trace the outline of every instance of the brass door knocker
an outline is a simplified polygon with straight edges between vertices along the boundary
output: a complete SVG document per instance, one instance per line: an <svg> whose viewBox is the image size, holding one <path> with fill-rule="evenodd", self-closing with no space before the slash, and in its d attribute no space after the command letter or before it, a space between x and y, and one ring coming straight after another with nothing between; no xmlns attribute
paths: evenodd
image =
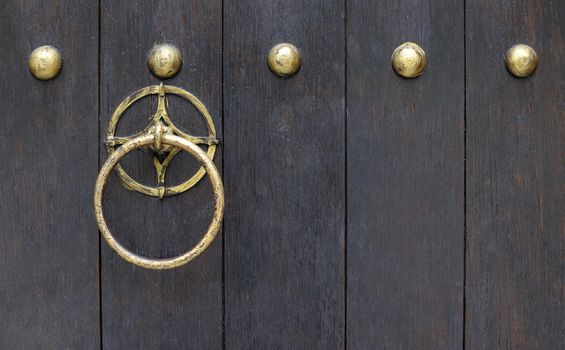
<svg viewBox="0 0 565 350"><path fill-rule="evenodd" d="M162 84L146 87L135 92L122 101L112 116L107 131L106 145L109 156L100 171L96 182L94 194L94 205L97 224L102 235L110 246L116 253L127 261L139 266L152 269L169 269L181 266L193 259L200 254L211 244L220 228L224 210L224 196L222 180L219 173L212 160L214 156L216 146L219 142L216 137L216 133L212 119L207 109L196 97L185 90L172 86L166 86ZM161 198L185 192L202 179L206 172L209 175L214 193L215 204L212 220L202 239L190 250L176 257L163 259L152 259L135 254L124 247L114 238L105 221L102 205L102 197L104 188L112 169L115 169L126 188L148 195ZM166 94L178 95L188 101L196 107L205 121L208 131L208 137L199 137L188 135L176 127L169 118L166 108ZM152 187L141 184L130 177L118 163L126 154L147 145L157 153L169 152L162 162L155 155L154 162L157 173L157 187ZM143 131L132 136L122 137L114 136L117 124L124 111L135 102L141 98L153 94L158 95L158 104L156 113L152 115L150 123ZM193 176L183 183L173 186L165 186L165 172L173 157L182 150L195 157L202 166ZM205 153L198 145L201 144L208 145L208 149Z"/></svg>

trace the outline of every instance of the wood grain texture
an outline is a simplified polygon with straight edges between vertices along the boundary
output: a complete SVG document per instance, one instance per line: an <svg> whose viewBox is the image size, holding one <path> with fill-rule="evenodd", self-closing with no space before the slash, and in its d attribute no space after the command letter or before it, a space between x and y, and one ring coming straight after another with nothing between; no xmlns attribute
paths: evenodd
<svg viewBox="0 0 565 350"><path fill-rule="evenodd" d="M565 349L565 201L565 112L564 108L565 94L565 36L565 3L559 0L467 1L467 268L466 349ZM539 70L529 79L516 79L506 72L503 60L506 49L519 42L526 43L536 50L540 58Z"/></svg>
<svg viewBox="0 0 565 350"><path fill-rule="evenodd" d="M264 1L241 0L224 3L224 101L225 140L224 167L226 191L225 243L225 340L227 349L336 349L344 347L344 218L345 209L344 68L344 3L338 0ZM303 67L297 75L288 79L277 78L267 67L267 56L271 47L280 42L294 43L302 51Z"/></svg>
<svg viewBox="0 0 565 350"><path fill-rule="evenodd" d="M122 260L102 242L102 301L103 347L109 349L216 349L222 347L222 240L220 232L210 247L194 261L180 268L168 271L150 271L132 265ZM150 74L146 64L146 56L155 43L167 42L177 46L184 57L184 65L178 76L164 82L189 90L209 108L221 139L222 60L221 51L221 0L183 1L179 0L157 1L145 0L134 2L103 1L101 9L101 145L110 116L122 99L139 88L160 82ZM209 181L206 177L194 188L183 194L161 200L124 189L115 176L106 189L105 212L110 228L118 239L135 252L149 257L160 258L177 255L191 248L201 237L211 218L214 201ZM205 124L194 107L180 98L169 97L169 113L173 121L185 131L194 135L206 135ZM140 101L128 110L118 125L117 134L123 136L139 131L148 124L148 117L156 111L157 99L153 96ZM156 175L150 152L137 152L126 156L122 163L135 179L149 185L156 185ZM189 178L197 169L197 162L185 153L174 158L167 174L167 183L176 184ZM216 165L221 169L221 147L215 158ZM106 151L100 147L101 162L106 159Z"/></svg>
<svg viewBox="0 0 565 350"><path fill-rule="evenodd" d="M0 325L0 349L99 349L98 237L92 214L92 186L97 172L98 76L98 5L96 1L32 1L3 1L0 5L0 56L2 63L2 79L0 85L0 104L3 108L0 130L0 149L3 153L0 169ZM44 82L34 79L27 67L28 56L36 47L50 43L60 49L64 62L63 70L55 80Z"/></svg>
<svg viewBox="0 0 565 350"><path fill-rule="evenodd" d="M417 0L387 1L349 0L347 11L347 85L348 89L347 156L347 347L351 349L456 349L462 346L463 313L464 189L463 131L464 119L464 54L463 1L444 0L438 1ZM428 65L422 77L408 80L396 76L389 61L393 50L404 41L413 41L421 45L427 54Z"/></svg>

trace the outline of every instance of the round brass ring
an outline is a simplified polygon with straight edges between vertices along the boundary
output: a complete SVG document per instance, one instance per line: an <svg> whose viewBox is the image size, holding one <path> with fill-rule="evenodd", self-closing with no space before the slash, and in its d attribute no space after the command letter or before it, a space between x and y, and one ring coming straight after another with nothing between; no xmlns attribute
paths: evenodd
<svg viewBox="0 0 565 350"><path fill-rule="evenodd" d="M214 194L215 202L214 212L210 225L201 240L190 250L178 256L172 258L158 259L147 258L136 254L128 250L115 239L107 225L104 217L102 204L103 192L111 171L126 154L134 150L154 142L155 138L153 134L146 134L137 137L127 142L111 154L102 167L96 181L94 196L94 207L97 224L102 235L113 250L126 261L145 268L162 270L175 268L183 265L192 260L200 254L211 244L220 228L224 210L224 193L222 181L219 173L213 162L201 148L189 141L175 135L163 135L160 142L178 147L192 155L200 162L210 178Z"/></svg>
<svg viewBox="0 0 565 350"><path fill-rule="evenodd" d="M127 108L140 99L146 96L159 93L159 85L153 85L141 89L134 92L124 99L116 109L111 118L108 127L106 136L110 138L114 136L118 122ZM171 94L179 96L191 103L198 110L205 122L209 135L209 139L216 139L216 132L212 118L208 110L200 100L186 90L174 86L164 85L165 94ZM160 197L160 192L158 188L144 185L136 181L124 170L120 164L117 164L115 168L118 175L126 186L135 191L151 196ZM188 190L201 180L204 176L206 172L202 166L193 176L183 183L170 187L166 187L164 195L167 196L178 194ZM170 122L170 126L173 132L185 139L193 138L179 129ZM216 147L217 146L213 144L208 146L207 155L210 159L214 158ZM109 155L116 151L115 146L106 146Z"/></svg>

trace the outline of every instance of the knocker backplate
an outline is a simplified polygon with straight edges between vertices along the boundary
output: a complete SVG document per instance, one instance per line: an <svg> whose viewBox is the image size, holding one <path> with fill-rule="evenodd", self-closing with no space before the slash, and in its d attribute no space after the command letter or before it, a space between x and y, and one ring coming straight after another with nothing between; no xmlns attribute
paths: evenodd
<svg viewBox="0 0 565 350"><path fill-rule="evenodd" d="M199 101L196 97L187 91L177 87L160 84L149 86L136 91L124 99L116 109L110 120L107 131L106 145L109 156L115 151L117 146L121 145L134 138L143 134L160 123L172 134L176 135L196 144L209 146L206 155L211 159L213 159L218 141L216 137L216 132L212 118L203 103ZM177 146L166 150L168 153L162 162L155 154L153 160L157 175L157 186L149 186L142 184L135 180L117 163L115 169L125 187L144 194L161 198L181 193L188 190L201 180L207 172L201 166L193 176L183 183L172 186L165 186L165 171L174 157L180 150ZM205 122L208 133L208 137L199 137L190 135L182 131L173 124L169 117L166 109L167 105L166 94L171 94L179 96L192 104L199 112ZM117 125L124 112L134 103L140 99L150 95L158 95L158 104L157 111L151 117L150 124L142 131L134 135L123 137L115 136Z"/></svg>

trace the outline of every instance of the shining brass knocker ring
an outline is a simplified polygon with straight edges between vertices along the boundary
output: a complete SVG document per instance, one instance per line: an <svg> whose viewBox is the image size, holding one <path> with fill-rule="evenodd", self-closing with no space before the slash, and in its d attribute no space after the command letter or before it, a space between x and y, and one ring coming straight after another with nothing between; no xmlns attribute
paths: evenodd
<svg viewBox="0 0 565 350"><path fill-rule="evenodd" d="M110 155L101 169L96 182L94 194L94 204L96 220L101 233L111 248L126 261L145 268L154 269L171 269L185 264L199 255L211 244L220 228L224 210L224 194L222 181L219 173L213 162L201 148L192 142L175 135L165 133L159 134L147 133L147 134L136 137L124 144ZM140 256L128 250L115 239L108 227L103 214L102 199L104 188L112 170L126 154L141 147L157 143L178 147L194 156L201 164L209 176L212 184L215 202L214 213L210 224L202 239L190 250L176 257L163 259L153 259Z"/></svg>
<svg viewBox="0 0 565 350"><path fill-rule="evenodd" d="M199 255L211 244L220 228L224 210L224 196L222 180L218 171L213 162L215 147L219 142L216 138L216 133L211 116L204 105L193 95L182 89L172 86L166 86L161 83L138 90L126 98L118 107L112 116L108 127L106 143L109 156L101 169L96 182L94 194L94 206L97 225L102 235L112 249L121 257L129 262L142 267L152 269L171 269L185 264ZM138 255L128 250L115 239L107 225L104 217L102 201L104 188L113 169L115 170L127 188L144 194L161 198L186 191L193 186L207 173L210 178L213 190L215 202L213 217L208 228L199 242L190 250L176 257L161 259L152 259ZM196 107L205 121L209 135L205 137L192 136L183 132L173 124L166 110L167 103L166 98L166 93L177 95L182 97ZM148 145L156 154L167 155L162 163L155 155L154 162L157 173L157 186L153 187L143 185L132 179L118 163L127 153ZM142 131L134 135L123 137L115 136L116 126L123 112L136 101L145 96L158 94L158 102L157 111L151 116L149 125ZM202 166L190 179L181 184L174 186L165 186L165 170L175 155L182 150L187 152L197 159ZM209 146L206 153L199 145Z"/></svg>

